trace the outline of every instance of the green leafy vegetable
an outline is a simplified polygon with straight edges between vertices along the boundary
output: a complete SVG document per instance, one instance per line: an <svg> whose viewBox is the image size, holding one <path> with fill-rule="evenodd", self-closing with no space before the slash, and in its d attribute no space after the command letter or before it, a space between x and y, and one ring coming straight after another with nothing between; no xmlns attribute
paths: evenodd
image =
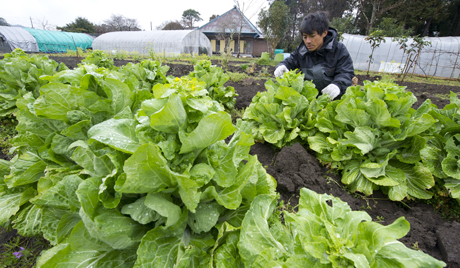
<svg viewBox="0 0 460 268"><path fill-rule="evenodd" d="M110 70L90 64L83 64L74 70L66 70L41 78L48 83L39 89L39 96L28 93L18 100L18 134L12 141L17 154L10 162L0 161L0 173L3 178L0 184L0 224L11 220L22 235L43 235L54 247L43 253L37 261L37 267L79 267L84 266L105 267L147 267L173 264L199 267L216 265L217 261L230 258L231 263L240 263L238 255L221 257L228 250L236 254L236 245L243 216L253 199L260 194L274 195L276 182L265 170L255 156L249 154L250 147L254 144L249 123L239 120L235 126L221 103L210 98L204 82L190 77L171 79L165 84L156 83L164 80L162 73L165 69L146 61L137 66L131 65L122 70Z"/></svg>
<svg viewBox="0 0 460 268"><path fill-rule="evenodd" d="M428 140L425 147L420 152L423 163L427 166L434 176L438 178L443 182L443 186L449 191L450 196L460 202L460 164L458 160L460 153L460 102L456 94L451 91L450 98L450 104L446 105L443 109L437 109L430 112L431 115L438 120L438 131L431 136Z"/></svg>
<svg viewBox="0 0 460 268"><path fill-rule="evenodd" d="M291 145L297 142L304 144L304 140L316 132L315 125L315 115L327 104L328 100L325 96L321 96L317 99L318 92L315 88L313 83L306 81L304 82L302 74L291 71L278 78L276 83L270 80L266 82L265 86L267 91L257 93L252 102L243 115L243 119L251 123L253 129L252 133L255 139L262 142L266 141L280 148Z"/></svg>
<svg viewBox="0 0 460 268"><path fill-rule="evenodd" d="M326 194L320 195L304 187L300 192L299 209L297 213L284 212L285 226L281 223L279 217L272 217L276 201L273 197L262 195L256 197L243 221L238 248L245 267L406 267L445 267L445 263L421 252L407 248L397 240L406 235L409 230L409 224L402 216L387 227L372 221L370 216L366 212L360 211L352 211L347 204L336 198Z"/></svg>
<svg viewBox="0 0 460 268"><path fill-rule="evenodd" d="M343 170L342 181L353 191L359 191L367 195L380 188L387 193L391 200L401 200L407 197L426 199L431 198L432 194L429 190L435 183L432 173L422 162L420 151L426 145L426 139L435 129L435 120L429 113L436 107L428 100L416 110L410 108L416 100L412 93L408 92L404 88L388 82L373 82L365 81L364 87L349 87L342 99L330 103L317 115L316 126L319 131L313 136L307 137L310 148L318 153L318 158L324 163L329 163L333 166Z"/></svg>
<svg viewBox="0 0 460 268"><path fill-rule="evenodd" d="M43 75L52 75L56 73L59 64L45 56L34 55L29 56L22 50L18 48L10 53L5 54L4 59L0 60L0 117L7 116L17 111L16 104L17 100L19 99L28 92L32 93L34 97L39 97L39 88L48 82L39 78Z"/></svg>
<svg viewBox="0 0 460 268"><path fill-rule="evenodd" d="M207 60L202 60L194 65L194 71L190 72L189 77L193 78L197 78L197 80L205 82L209 95L212 99L217 101L222 104L225 108L229 110L233 109L236 102L236 95L234 88L230 86L225 87L224 84L228 81L230 77L223 72L222 68L212 65L211 61Z"/></svg>

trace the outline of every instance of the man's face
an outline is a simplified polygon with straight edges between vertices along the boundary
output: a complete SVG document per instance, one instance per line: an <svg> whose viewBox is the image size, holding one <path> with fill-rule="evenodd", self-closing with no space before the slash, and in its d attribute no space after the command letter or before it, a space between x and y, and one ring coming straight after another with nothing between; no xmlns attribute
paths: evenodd
<svg viewBox="0 0 460 268"><path fill-rule="evenodd" d="M315 51L321 48L323 44L323 38L327 35L327 31L325 31L321 34L318 34L317 31L315 31L311 34L309 34L303 33L303 40L307 48L310 52Z"/></svg>

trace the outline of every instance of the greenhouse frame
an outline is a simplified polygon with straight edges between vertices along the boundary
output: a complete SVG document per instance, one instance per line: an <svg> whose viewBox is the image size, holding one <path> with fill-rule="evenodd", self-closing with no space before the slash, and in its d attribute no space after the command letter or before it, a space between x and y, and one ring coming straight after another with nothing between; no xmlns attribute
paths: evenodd
<svg viewBox="0 0 460 268"><path fill-rule="evenodd" d="M393 37L384 37L384 41L373 51L373 62L369 65L369 57L372 53L372 49L368 41L365 40L366 36L360 35L343 34L343 42L350 54L355 69L373 71L395 73L401 73L406 63L408 56L400 47L397 41L393 41ZM431 46L429 45L423 48L418 57L414 68L409 69L407 73L412 74L452 78L458 78L460 74L460 61L459 57L460 51L460 36L453 36L451 37L425 37L423 40L431 42ZM407 45L410 46L414 42L412 38L408 38ZM418 56L414 52L413 59Z"/></svg>
<svg viewBox="0 0 460 268"><path fill-rule="evenodd" d="M142 55L146 55L153 53L165 56L175 56L181 54L205 54L211 56L212 52L212 45L208 38L202 33L196 30L174 30L168 31L165 30L161 31L131 31L111 32L100 35L93 42L93 50L101 50L107 53L116 53L121 52L134 53L138 53Z"/></svg>

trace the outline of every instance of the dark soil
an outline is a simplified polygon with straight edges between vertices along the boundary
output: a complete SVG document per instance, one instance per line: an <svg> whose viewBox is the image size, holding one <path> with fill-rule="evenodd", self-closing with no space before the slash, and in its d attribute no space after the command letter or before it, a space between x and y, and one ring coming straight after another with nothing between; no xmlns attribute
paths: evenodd
<svg viewBox="0 0 460 268"><path fill-rule="evenodd" d="M257 155L260 162L267 167L267 172L277 180L278 184L277 190L284 201L295 207L298 203L300 188L306 187L321 194L326 193L334 196L349 204L353 210L365 210L374 220L386 225L391 223L402 216L411 223L411 231L400 241L410 248L416 248L438 259L446 262L449 268L455 268L460 267L460 231L459 216L450 214L449 207L429 205L426 201L410 202L393 202L380 192L366 197L359 194L350 194L340 182L340 174L321 165L315 157L313 152L309 151L299 144L276 151L270 144L257 143L251 147L251 154ZM239 82L228 81L226 86L232 86L238 94L235 108L240 109L248 107L254 95L265 90L264 84L266 80L260 78L262 73L272 75L275 67L271 66L267 67L256 65L254 71L248 73L250 77ZM415 109L428 98L439 108L443 108L450 101L445 97L451 91L459 93L460 87L449 86L446 79L446 85L438 85L406 82L399 84L404 86L416 96L418 101L414 106ZM190 64L180 63L164 63L170 67L168 74L179 77L187 74L194 69ZM59 62L63 62L71 69L76 67L79 62L76 58L54 57L50 57ZM233 72L243 72L240 62L229 62L227 70ZM362 85L364 80L372 81L381 77L358 76L359 84ZM129 61L114 61L116 66L122 66ZM451 216L450 221L444 218Z"/></svg>

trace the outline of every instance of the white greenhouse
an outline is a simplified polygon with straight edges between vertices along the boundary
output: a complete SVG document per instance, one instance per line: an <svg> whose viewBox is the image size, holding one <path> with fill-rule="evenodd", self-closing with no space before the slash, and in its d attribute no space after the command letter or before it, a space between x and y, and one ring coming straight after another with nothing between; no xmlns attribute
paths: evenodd
<svg viewBox="0 0 460 268"><path fill-rule="evenodd" d="M418 58L414 68L412 68L407 72L422 75L455 78L459 78L460 72L460 36L454 36L452 37L425 37L424 41L430 41L431 45L423 48ZM390 37L385 37L385 42L383 42L375 50L373 54L373 62L370 66L370 71L389 72L397 73L402 71L406 62L407 56L400 47L400 45ZM366 36L358 35L343 34L343 42L352 57L354 68L361 70L367 70L369 65L369 56L372 50L370 44L365 40ZM407 45L412 43L413 39L409 38Z"/></svg>
<svg viewBox="0 0 460 268"><path fill-rule="evenodd" d="M202 32L195 30L175 30L165 31L133 31L111 32L103 34L96 38L93 42L93 50L101 50L108 53L126 52L131 53L138 53L142 55L147 55L153 52L153 53L167 56L174 56L180 54L205 54L211 56L212 50L212 46L210 41Z"/></svg>
<svg viewBox="0 0 460 268"><path fill-rule="evenodd" d="M22 27L18 27L0 26L0 52L4 52L8 53L12 51L18 47L26 52L38 52L39 48L36 40L33 35Z"/></svg>

